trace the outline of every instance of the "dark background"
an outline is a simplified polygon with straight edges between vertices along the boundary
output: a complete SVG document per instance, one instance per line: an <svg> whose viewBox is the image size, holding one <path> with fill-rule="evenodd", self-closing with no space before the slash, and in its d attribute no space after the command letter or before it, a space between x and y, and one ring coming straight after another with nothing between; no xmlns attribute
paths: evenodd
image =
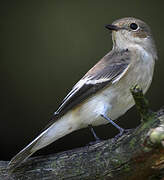
<svg viewBox="0 0 164 180"><path fill-rule="evenodd" d="M152 109L157 110L164 104L163 98L164 56L164 20L163 5L162 0L156 1L145 0L141 1L96 0L92 1L79 0L47 1L6 1L0 2L0 12L1 16L0 23L0 52L1 56L0 61L0 119L0 160L8 160L38 135L41 130L48 122L52 114L57 108L63 98L80 77L112 48L111 36L108 30L104 29L104 25L111 23L116 19L129 16L138 17L145 21L151 26L157 46L159 59L156 63L155 73L152 85L147 94L147 97L151 104ZM38 154L47 154L62 151L76 147L83 146L94 139L88 129L84 129L73 133L61 139L40 151ZM139 123L139 116L133 107L128 113L119 119L118 124L125 128L129 128L136 127ZM115 128L108 125L95 128L97 133L100 138L105 139L113 136L118 133Z"/></svg>

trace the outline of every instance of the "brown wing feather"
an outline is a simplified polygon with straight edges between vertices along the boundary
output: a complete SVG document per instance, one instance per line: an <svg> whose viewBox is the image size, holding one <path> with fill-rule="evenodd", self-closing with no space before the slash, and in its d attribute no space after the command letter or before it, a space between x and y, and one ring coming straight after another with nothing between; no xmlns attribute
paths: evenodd
<svg viewBox="0 0 164 180"><path fill-rule="evenodd" d="M93 94L99 90L103 88L114 80L125 71L128 67L130 63L130 52L126 49L127 50L119 51L112 51L109 53L104 57L91 69L85 75L72 89L69 94L65 97L58 109L54 114L53 118L51 119L56 119L60 117L76 105L80 103Z"/></svg>

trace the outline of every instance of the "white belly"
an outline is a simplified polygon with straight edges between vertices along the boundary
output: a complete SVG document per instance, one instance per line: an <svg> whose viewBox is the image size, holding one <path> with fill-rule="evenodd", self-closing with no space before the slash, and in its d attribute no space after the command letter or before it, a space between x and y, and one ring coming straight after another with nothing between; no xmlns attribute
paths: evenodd
<svg viewBox="0 0 164 180"><path fill-rule="evenodd" d="M114 120L121 116L122 115L129 109L134 105L134 101L130 91L130 89L133 85L138 84L142 89L145 94L151 83L153 75L154 67L154 60L152 59L148 59L148 61L139 61L131 66L126 74L118 81L113 84L110 84L109 86L102 90L97 93L88 99L81 105L75 109L75 116L78 117L80 128L88 126L90 124L94 126L98 126L99 125L108 123L108 121L101 117L101 114L106 114L110 119Z"/></svg>
<svg viewBox="0 0 164 180"><path fill-rule="evenodd" d="M107 115L107 116L113 120L114 120L121 116L122 115L129 109L134 105L134 101L131 94L130 95L130 91L117 91L117 89L113 87L109 87L102 92L97 94L97 95L90 98L88 100L85 104L81 106L77 112L80 121L84 127L88 126L90 124L94 126L96 126L109 123L108 122L108 121L101 117L101 114Z"/></svg>

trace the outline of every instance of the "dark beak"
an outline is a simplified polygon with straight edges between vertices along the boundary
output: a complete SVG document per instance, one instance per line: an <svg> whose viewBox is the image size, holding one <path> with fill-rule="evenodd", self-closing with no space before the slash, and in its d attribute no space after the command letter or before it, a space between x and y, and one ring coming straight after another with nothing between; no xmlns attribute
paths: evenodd
<svg viewBox="0 0 164 180"><path fill-rule="evenodd" d="M113 30L116 31L120 29L119 27L115 25L109 24L110 25L105 25L105 29L106 28L113 31Z"/></svg>

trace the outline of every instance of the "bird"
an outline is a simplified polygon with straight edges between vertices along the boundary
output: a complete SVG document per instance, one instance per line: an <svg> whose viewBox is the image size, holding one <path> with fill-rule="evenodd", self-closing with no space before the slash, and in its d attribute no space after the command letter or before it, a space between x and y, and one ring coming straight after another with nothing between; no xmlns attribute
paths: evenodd
<svg viewBox="0 0 164 180"><path fill-rule="evenodd" d="M8 167L9 171L14 171L20 164L37 151L66 135L74 131L90 126L92 127L112 123L120 132L121 135L124 129L118 126L114 121L125 113L135 104L131 94L130 89L133 85L138 84L142 89L144 94L146 93L152 81L155 63L157 59L157 52L156 47L150 27L142 20L132 17L127 17L116 20L112 23L105 26L112 34L113 48L84 75L73 87L66 97L64 98L56 112L52 116L52 124L50 125L29 144L10 160Z"/></svg>

